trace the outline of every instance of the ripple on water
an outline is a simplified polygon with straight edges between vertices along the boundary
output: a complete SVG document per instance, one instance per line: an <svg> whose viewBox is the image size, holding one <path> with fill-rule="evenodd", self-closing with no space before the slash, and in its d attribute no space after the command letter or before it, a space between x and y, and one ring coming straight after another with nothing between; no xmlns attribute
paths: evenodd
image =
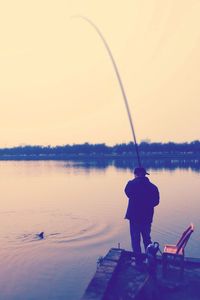
<svg viewBox="0 0 200 300"><path fill-rule="evenodd" d="M37 215L37 225L34 224L34 212L31 215L33 219L31 227L29 221L29 229L24 225L26 231L22 231L23 216L18 216L21 221L20 226L17 226L17 222L13 231L10 231L8 235L0 238L4 240L4 243L17 247L23 246L25 244L36 244L36 242L43 243L55 243L59 244L63 243L67 243L68 245L72 245L77 242L83 245L95 244L101 242L103 242L113 237L114 229L109 224L103 223L86 218L76 215L72 215L68 214L51 212L44 212ZM44 239L42 239L37 235L42 231L44 231ZM27 219L27 215L24 219Z"/></svg>
<svg viewBox="0 0 200 300"><path fill-rule="evenodd" d="M65 220L61 225L62 229L55 232L50 232L44 237L50 241L58 244L63 243L73 244L78 242L85 245L92 244L90 243L95 244L97 241L100 242L104 241L109 238L112 234L109 224L101 223L85 218L84 218L77 216L69 216Z"/></svg>

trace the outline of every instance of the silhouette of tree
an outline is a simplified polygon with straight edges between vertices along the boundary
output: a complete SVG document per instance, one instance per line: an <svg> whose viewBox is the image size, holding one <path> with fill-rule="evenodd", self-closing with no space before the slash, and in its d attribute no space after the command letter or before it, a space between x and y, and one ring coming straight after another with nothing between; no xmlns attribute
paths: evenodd
<svg viewBox="0 0 200 300"><path fill-rule="evenodd" d="M97 155L101 156L105 155L106 156L112 155L117 156L135 156L135 148L133 142L125 143L117 144L113 146L108 146L104 143L96 144L92 144L88 143L58 146L53 147L49 145L49 146L30 145L13 147L9 148L0 148L0 160L8 156L30 156L34 157L51 156L71 156L75 155L84 156L88 156L88 157ZM138 145L141 156L156 155L193 155L200 156L200 141L196 140L191 142L179 143L170 142L166 143L151 143L144 141Z"/></svg>

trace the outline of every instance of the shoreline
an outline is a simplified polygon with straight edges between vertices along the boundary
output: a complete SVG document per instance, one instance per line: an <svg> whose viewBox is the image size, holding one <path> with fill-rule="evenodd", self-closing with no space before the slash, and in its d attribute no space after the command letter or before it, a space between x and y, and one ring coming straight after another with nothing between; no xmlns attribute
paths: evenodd
<svg viewBox="0 0 200 300"><path fill-rule="evenodd" d="M130 160L137 160L137 156L132 154L121 154L123 155L115 154L101 154L103 153L96 154L98 153L90 154L84 154L78 153L80 154L10 154L0 155L0 160L64 160L83 160L100 159L111 160L115 159ZM176 160L193 161L200 162L200 153L196 154L190 153L156 153L158 152L150 153L142 153L141 151L140 155L142 160L149 160L153 159L156 160L165 160L169 159L172 160Z"/></svg>

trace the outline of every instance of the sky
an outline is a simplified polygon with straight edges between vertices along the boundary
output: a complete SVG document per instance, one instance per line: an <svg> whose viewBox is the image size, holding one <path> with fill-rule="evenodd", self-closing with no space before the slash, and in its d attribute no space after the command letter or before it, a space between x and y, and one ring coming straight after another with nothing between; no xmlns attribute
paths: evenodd
<svg viewBox="0 0 200 300"><path fill-rule="evenodd" d="M108 43L115 59L125 88L138 141L147 140L162 142L181 142L199 140L200 124L200 17L200 0L137 0L123 1L103 0L99 1L91 0L37 0L33 1L21 0L1 1L0 18L0 137L0 148L26 144L37 145L58 145L84 143L105 143L109 145L132 141L132 135L124 103L116 76L108 54L100 38L92 26L81 18L72 18L72 16L85 16L94 22L100 29Z"/></svg>

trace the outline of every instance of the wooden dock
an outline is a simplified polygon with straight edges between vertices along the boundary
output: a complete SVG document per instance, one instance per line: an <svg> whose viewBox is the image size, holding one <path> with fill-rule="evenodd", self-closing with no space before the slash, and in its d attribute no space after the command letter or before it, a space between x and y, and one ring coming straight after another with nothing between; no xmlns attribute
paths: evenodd
<svg viewBox="0 0 200 300"><path fill-rule="evenodd" d="M157 258L157 263L156 272L154 275L150 274L147 264L144 264L143 268L138 269L135 265L131 252L116 248L111 248L105 257L100 260L95 274L88 286L81 300L129 300L133 299L138 300L155 300L159 299L166 300L200 300L200 259L188 258L185 259L185 266L184 277L181 278L178 266L174 265L170 267L165 277L163 277L161 259L160 255Z"/></svg>

